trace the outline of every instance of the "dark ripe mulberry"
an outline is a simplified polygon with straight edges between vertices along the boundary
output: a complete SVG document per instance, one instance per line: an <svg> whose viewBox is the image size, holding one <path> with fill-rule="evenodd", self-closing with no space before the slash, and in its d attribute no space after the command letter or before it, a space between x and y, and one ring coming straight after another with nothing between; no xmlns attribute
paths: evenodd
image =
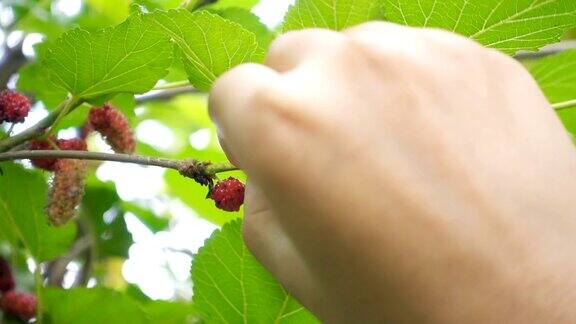
<svg viewBox="0 0 576 324"><path fill-rule="evenodd" d="M89 122L95 131L99 132L105 140L112 148L116 152L130 154L134 153L136 144L132 130L126 117L122 112L113 107L109 104L107 104L102 107L94 107L90 110L89 117Z"/></svg>
<svg viewBox="0 0 576 324"><path fill-rule="evenodd" d="M87 144L85 140L81 138L74 138L70 139L61 139L57 140L57 146L58 146L60 150L67 150L86 151L87 149Z"/></svg>
<svg viewBox="0 0 576 324"><path fill-rule="evenodd" d="M24 95L18 92L10 90L4 90L0 92L0 123L3 122L19 123L23 122L28 115L31 107L31 104L28 98Z"/></svg>
<svg viewBox="0 0 576 324"><path fill-rule="evenodd" d="M13 274L9 263L5 259L0 257L0 292L5 293L5 292L13 290L15 287L15 282Z"/></svg>
<svg viewBox="0 0 576 324"><path fill-rule="evenodd" d="M49 158L44 158L40 159L32 159L31 162L35 167L49 171L53 171L55 163L56 163L57 159ZM29 150L52 150L54 149L48 140L41 140L38 139L30 141L29 146ZM49 139L52 143L56 144L56 138L52 135Z"/></svg>
<svg viewBox="0 0 576 324"><path fill-rule="evenodd" d="M35 295L27 293L19 292L13 290L7 292L3 294L0 300L0 308L6 313L13 316L17 317L23 321L27 322L35 317L37 308L37 300Z"/></svg>
<svg viewBox="0 0 576 324"><path fill-rule="evenodd" d="M49 140L34 140L30 141L29 150L53 150L54 148L50 141L55 145L61 150L72 150L87 151L87 145L85 140L80 138L66 139L61 139L57 140L54 136L50 136ZM42 158L40 159L32 159L31 162L35 167L49 171L55 171L55 165L58 159L48 158Z"/></svg>
<svg viewBox="0 0 576 324"><path fill-rule="evenodd" d="M209 197L215 201L216 207L223 210L228 211L238 211L243 203L244 202L245 188L244 184L237 179L231 177L227 179L219 182L210 190Z"/></svg>

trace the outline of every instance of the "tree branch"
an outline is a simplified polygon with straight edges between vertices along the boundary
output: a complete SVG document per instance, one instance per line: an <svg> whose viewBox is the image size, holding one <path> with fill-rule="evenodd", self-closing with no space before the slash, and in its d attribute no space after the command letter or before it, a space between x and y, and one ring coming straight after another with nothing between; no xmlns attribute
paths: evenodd
<svg viewBox="0 0 576 324"><path fill-rule="evenodd" d="M174 97L182 94L191 93L198 93L198 90L192 87L180 87L178 88L172 88L160 91L152 91L148 93L142 95L138 95L135 97L136 103L140 104L145 102L154 101L168 100Z"/></svg>
<svg viewBox="0 0 576 324"><path fill-rule="evenodd" d="M187 80L181 80L183 81L178 81L161 84L157 86L156 86L151 90L163 90L181 88L193 88L189 81Z"/></svg>
<svg viewBox="0 0 576 324"><path fill-rule="evenodd" d="M145 156L125 154L115 154L95 152L79 151L53 150L24 150L20 151L11 151L0 154L0 162L13 160L47 158L90 160L120 162L151 166L155 166L177 170L183 175L194 179L199 182L199 177L204 176L211 178L217 173L238 170L235 166L227 162L223 163L217 163L203 162L192 159L178 160Z"/></svg>
<svg viewBox="0 0 576 324"><path fill-rule="evenodd" d="M50 266L48 271L47 282L48 285L61 287L66 273L68 264L73 261L79 256L93 244L92 239L90 235L86 235L75 241L67 255L60 258L54 261Z"/></svg>
<svg viewBox="0 0 576 324"><path fill-rule="evenodd" d="M560 53L564 51L576 48L576 40L568 40L559 43L546 46L537 52L521 52L514 56L518 60L524 60L537 59L541 58Z"/></svg>

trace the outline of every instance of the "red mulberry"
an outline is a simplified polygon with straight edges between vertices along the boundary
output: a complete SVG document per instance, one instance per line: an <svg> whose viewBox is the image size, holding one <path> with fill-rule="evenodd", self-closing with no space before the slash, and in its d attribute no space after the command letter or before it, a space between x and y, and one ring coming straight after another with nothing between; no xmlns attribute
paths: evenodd
<svg viewBox="0 0 576 324"><path fill-rule="evenodd" d="M13 290L3 294L2 298L0 300L0 308L6 313L10 315L15 316L22 320L22 321L27 322L31 319L35 317L37 308L37 301L35 295L27 293L19 292Z"/></svg>
<svg viewBox="0 0 576 324"><path fill-rule="evenodd" d="M47 158L40 159L32 159L31 162L35 167L49 171L53 171L55 163L56 163L57 159ZM50 150L54 149L52 145L46 140L31 140L29 146L29 150ZM56 140L54 136L50 136L50 140L52 143L56 143Z"/></svg>
<svg viewBox="0 0 576 324"><path fill-rule="evenodd" d="M57 142L57 146L58 146L60 150L69 150L86 151L87 149L87 144L85 140L80 138L75 138L71 139L59 139Z"/></svg>
<svg viewBox="0 0 576 324"><path fill-rule="evenodd" d="M240 207L244 201L245 187L243 183L238 180L231 177L227 179L219 182L210 190L209 197L215 201L216 207L223 210L228 211L238 211Z"/></svg>
<svg viewBox="0 0 576 324"><path fill-rule="evenodd" d="M31 104L28 98L22 94L18 92L9 90L5 90L0 92L0 123L4 121L14 123L19 123L23 122L28 115L31 105Z"/></svg>
<svg viewBox="0 0 576 324"><path fill-rule="evenodd" d="M126 116L120 111L108 104L107 104L102 107L94 107L90 110L89 117L89 121L93 128L100 133L113 150L118 153L123 153L132 154L135 150L135 139Z"/></svg>
<svg viewBox="0 0 576 324"><path fill-rule="evenodd" d="M55 164L55 171L48 197L47 205L45 209L46 214L50 223L55 226L59 226L63 225L76 216L77 208L80 204L84 195L84 189L87 170L87 165L86 161L78 160L73 160L59 159Z"/></svg>
<svg viewBox="0 0 576 324"><path fill-rule="evenodd" d="M61 139L57 140L54 136L49 137L50 142L47 140L34 140L30 141L29 150L52 150L55 148L49 143L51 142L55 144L61 150L74 150L87 151L87 146L86 141L80 138L66 139ZM55 171L55 165L58 159L50 158L42 158L40 159L32 159L31 162L35 167L49 171Z"/></svg>

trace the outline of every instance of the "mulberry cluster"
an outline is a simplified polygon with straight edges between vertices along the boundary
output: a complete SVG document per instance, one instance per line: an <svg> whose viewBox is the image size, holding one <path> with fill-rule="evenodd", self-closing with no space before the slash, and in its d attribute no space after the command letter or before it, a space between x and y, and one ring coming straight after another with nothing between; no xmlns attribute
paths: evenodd
<svg viewBox="0 0 576 324"><path fill-rule="evenodd" d="M76 216L78 207L83 199L85 182L87 171L87 162L80 160L45 158L31 159L34 166L54 173L45 209L48 220L53 226L62 226ZM107 103L102 107L93 107L90 111L87 122L81 129L79 138L69 139L58 139L53 135L46 140L38 139L29 142L29 150L64 150L87 151L86 138L91 131L98 131L116 152L132 154L135 150L135 139L127 119L121 112Z"/></svg>
<svg viewBox="0 0 576 324"><path fill-rule="evenodd" d="M51 143L55 145L61 150L74 150L87 151L87 145L85 140L80 138L66 139L61 139L57 140L54 136L50 136L48 140L34 140L30 141L29 148L31 150L51 150L55 149ZM32 159L31 162L35 167L49 171L55 171L56 161L57 163L58 159L46 158L39 159Z"/></svg>
<svg viewBox="0 0 576 324"><path fill-rule="evenodd" d="M107 104L102 107L94 107L90 110L89 117L89 123L95 131L99 132L116 153L121 153L132 154L135 150L135 141L133 133L126 116L120 111L108 104Z"/></svg>
<svg viewBox="0 0 576 324"><path fill-rule="evenodd" d="M77 208L80 204L84 195L85 180L87 172L87 161L67 159L61 159L56 161L54 168L54 175L48 196L48 200L45 209L46 214L50 223L55 226L60 226L65 224L75 216L77 212Z"/></svg>
<svg viewBox="0 0 576 324"><path fill-rule="evenodd" d="M245 188L244 184L237 179L230 177L227 179L219 182L210 190L209 194L209 198L214 200L217 208L227 211L238 211L243 203L244 202Z"/></svg>
<svg viewBox="0 0 576 324"><path fill-rule="evenodd" d="M0 123L4 122L19 123L23 122L28 115L30 110L31 104L28 98L22 94L18 92L9 90L4 90L0 92Z"/></svg>
<svg viewBox="0 0 576 324"><path fill-rule="evenodd" d="M25 322L29 321L36 316L37 302L36 297L32 294L15 291L15 282L10 265L6 260L0 257L0 291L2 295L0 298L0 309L7 314L18 318Z"/></svg>

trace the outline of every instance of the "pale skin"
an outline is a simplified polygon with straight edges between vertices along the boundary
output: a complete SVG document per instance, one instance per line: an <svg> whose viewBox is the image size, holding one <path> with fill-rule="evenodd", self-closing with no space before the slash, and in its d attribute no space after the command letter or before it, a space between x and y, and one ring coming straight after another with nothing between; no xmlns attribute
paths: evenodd
<svg viewBox="0 0 576 324"><path fill-rule="evenodd" d="M247 64L235 68L217 80L210 97L211 112L228 155L249 177L245 206L244 235L248 247L285 287L325 323L576 323L576 152L568 135L530 74L516 60L451 33L437 30L409 28L385 23L368 23L339 33L325 30L307 30L284 34L273 43L264 65Z"/></svg>

